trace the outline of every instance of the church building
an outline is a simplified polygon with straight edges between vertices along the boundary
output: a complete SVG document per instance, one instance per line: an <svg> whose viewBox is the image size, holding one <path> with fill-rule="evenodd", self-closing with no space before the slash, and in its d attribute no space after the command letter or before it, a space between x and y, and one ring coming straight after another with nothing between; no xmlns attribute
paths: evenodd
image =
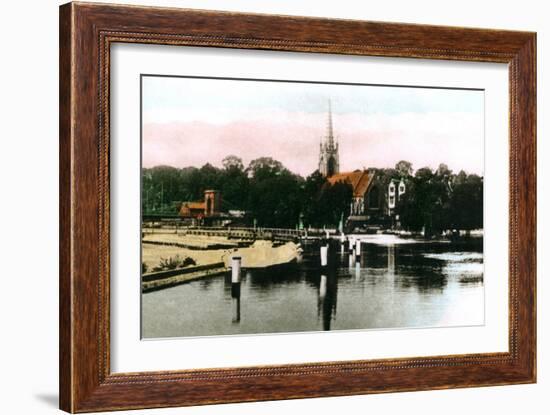
<svg viewBox="0 0 550 415"><path fill-rule="evenodd" d="M340 172L339 155L339 149L338 142L335 140L331 106L329 100L329 106L327 128L327 133L320 145L319 166L319 171L328 181L332 185L338 182L343 182L348 183L352 186L353 192L353 199L351 203L348 221L365 224L377 222L385 213L385 193L374 169L369 169L357 170L349 172Z"/></svg>

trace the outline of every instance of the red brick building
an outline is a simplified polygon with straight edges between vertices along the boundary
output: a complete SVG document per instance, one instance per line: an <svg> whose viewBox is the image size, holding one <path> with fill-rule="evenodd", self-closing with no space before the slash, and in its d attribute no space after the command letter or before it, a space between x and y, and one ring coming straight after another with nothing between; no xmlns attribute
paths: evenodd
<svg viewBox="0 0 550 415"><path fill-rule="evenodd" d="M181 204L179 211L179 216L185 219L196 219L200 220L209 217L217 217L221 212L221 196L219 190L204 190L204 201L185 202Z"/></svg>

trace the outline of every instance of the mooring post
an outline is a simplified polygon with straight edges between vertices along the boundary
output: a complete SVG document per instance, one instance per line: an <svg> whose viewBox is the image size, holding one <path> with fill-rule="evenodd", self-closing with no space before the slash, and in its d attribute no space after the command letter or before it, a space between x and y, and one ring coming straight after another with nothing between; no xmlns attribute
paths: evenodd
<svg viewBox="0 0 550 415"><path fill-rule="evenodd" d="M359 238L356 242L355 248L356 262L360 263L361 251L361 241Z"/></svg>
<svg viewBox="0 0 550 415"><path fill-rule="evenodd" d="M348 241L349 245L349 251L350 255L353 253L354 247L355 242L353 237L349 237Z"/></svg>
<svg viewBox="0 0 550 415"><path fill-rule="evenodd" d="M231 264L232 274L232 283L240 283L241 281L241 257L239 256L235 256L233 257L232 258Z"/></svg>
<svg viewBox="0 0 550 415"><path fill-rule="evenodd" d="M241 256L236 256L232 257L231 264L232 275L231 276L232 288L231 290L233 298L240 298L241 269Z"/></svg>

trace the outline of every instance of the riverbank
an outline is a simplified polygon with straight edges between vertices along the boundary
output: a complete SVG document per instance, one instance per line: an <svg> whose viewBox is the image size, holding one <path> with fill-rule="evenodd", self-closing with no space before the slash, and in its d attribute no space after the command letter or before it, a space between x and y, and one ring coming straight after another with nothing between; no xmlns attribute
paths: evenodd
<svg viewBox="0 0 550 415"><path fill-rule="evenodd" d="M300 245L292 242L274 245L272 241L258 240L247 246L242 246L236 241L221 237L188 235L166 234L146 234L142 241L142 267L145 275L150 274L157 269L161 261L177 258L182 259L189 258L190 262L199 267L222 263L225 268L229 269L232 257L237 256L241 257L242 267L248 269L267 268L296 262L300 260L302 252ZM204 247L200 249L189 248L189 245ZM225 247L223 249L217 248L221 246Z"/></svg>

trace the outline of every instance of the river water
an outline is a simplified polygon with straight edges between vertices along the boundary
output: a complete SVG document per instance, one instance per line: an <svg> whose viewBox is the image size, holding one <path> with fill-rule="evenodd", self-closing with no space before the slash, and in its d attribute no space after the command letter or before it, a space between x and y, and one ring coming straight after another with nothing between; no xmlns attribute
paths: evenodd
<svg viewBox="0 0 550 415"><path fill-rule="evenodd" d="M332 250L335 267L323 272L318 266L320 260L317 245L306 246L302 262L297 266L284 271L244 271L239 296L232 290L230 275L208 278L142 295L142 338L151 338L340 330L467 326L484 325L484 300L482 239L473 239L467 242L430 241L424 242L377 235L364 237L360 261L345 253L341 256L338 244Z"/></svg>

